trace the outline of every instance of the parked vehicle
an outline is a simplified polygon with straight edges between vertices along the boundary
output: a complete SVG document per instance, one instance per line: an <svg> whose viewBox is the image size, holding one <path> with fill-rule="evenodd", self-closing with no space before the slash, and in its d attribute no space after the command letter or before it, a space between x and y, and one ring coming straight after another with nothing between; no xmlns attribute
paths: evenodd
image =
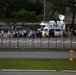
<svg viewBox="0 0 76 75"><path fill-rule="evenodd" d="M49 28L45 29L45 27L42 31L42 32L45 31L45 35L48 36L62 36L63 34L63 32L61 28L55 28L57 27L53 28Z"/></svg>
<svg viewBox="0 0 76 75"><path fill-rule="evenodd" d="M45 34L45 36L47 31L48 36L62 36L63 34L63 30L65 30L65 25L64 21L63 21L65 17L63 16L65 15L59 15L59 17L60 21L54 22L56 21L52 20L48 22L44 22L40 23L41 28L40 29L43 35L44 32Z"/></svg>

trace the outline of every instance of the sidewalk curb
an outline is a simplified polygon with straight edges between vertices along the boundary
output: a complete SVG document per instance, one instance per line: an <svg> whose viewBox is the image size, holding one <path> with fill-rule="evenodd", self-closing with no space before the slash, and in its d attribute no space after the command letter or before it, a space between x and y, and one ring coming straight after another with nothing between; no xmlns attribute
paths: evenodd
<svg viewBox="0 0 76 75"><path fill-rule="evenodd" d="M76 70L27 70L15 69L4 69L0 70L1 71L5 72L10 71L11 71L14 72L12 71L19 72L72 72L76 73Z"/></svg>
<svg viewBox="0 0 76 75"><path fill-rule="evenodd" d="M62 70L62 72L76 72L76 70Z"/></svg>
<svg viewBox="0 0 76 75"><path fill-rule="evenodd" d="M43 71L48 72L52 72L50 71L54 72L57 70L28 70L16 69L3 69L0 71L19 71L30 72L45 72Z"/></svg>

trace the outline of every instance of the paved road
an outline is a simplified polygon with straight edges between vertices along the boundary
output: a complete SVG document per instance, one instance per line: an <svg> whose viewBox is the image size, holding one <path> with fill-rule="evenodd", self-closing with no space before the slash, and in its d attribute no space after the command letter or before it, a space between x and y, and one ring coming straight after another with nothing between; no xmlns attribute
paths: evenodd
<svg viewBox="0 0 76 75"><path fill-rule="evenodd" d="M69 58L69 54L70 56L69 52L31 52L17 51L12 51L14 52L10 51L0 51L0 58ZM76 52L73 53L73 58L76 58Z"/></svg>
<svg viewBox="0 0 76 75"><path fill-rule="evenodd" d="M76 72L47 72L49 71L45 72L44 71L42 72L23 72L25 71L21 72L11 71L4 71L6 72L0 71L0 75L76 75Z"/></svg>

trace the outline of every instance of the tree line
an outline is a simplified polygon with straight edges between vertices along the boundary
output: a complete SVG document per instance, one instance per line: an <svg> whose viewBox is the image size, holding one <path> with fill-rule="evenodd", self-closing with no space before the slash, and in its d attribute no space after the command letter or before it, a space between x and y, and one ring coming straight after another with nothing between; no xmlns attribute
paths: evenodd
<svg viewBox="0 0 76 75"><path fill-rule="evenodd" d="M27 21L25 22L29 21L33 21L38 20L36 19L40 17L43 16L43 11L42 13L43 8L43 4L39 1L41 0L37 0L34 2L30 0L0 0L0 18L3 19L13 19L11 20L15 19L16 22L16 20L19 21Z"/></svg>
<svg viewBox="0 0 76 75"><path fill-rule="evenodd" d="M38 22L43 20L44 12L44 6L43 1L45 0L33 0L35 1L31 0L0 0L0 20L9 22L13 21L12 22L22 21L20 22ZM46 7L46 11L45 9L46 13L46 20L49 20L51 18L49 17L54 17L56 11L57 12L61 14L66 14L66 10L69 10L72 14L73 10L73 9L76 10L76 8L74 9L73 4L74 0L46 0L46 5L45 3Z"/></svg>

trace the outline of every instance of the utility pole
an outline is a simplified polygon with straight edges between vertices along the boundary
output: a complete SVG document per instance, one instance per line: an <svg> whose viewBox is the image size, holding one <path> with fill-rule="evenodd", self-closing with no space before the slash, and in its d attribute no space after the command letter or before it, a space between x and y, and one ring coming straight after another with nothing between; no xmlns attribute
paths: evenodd
<svg viewBox="0 0 76 75"><path fill-rule="evenodd" d="M44 23L45 21L45 0L44 1Z"/></svg>
<svg viewBox="0 0 76 75"><path fill-rule="evenodd" d="M74 25L75 17L75 10L76 4L76 0L73 0L73 12L72 21L70 29L72 29Z"/></svg>

